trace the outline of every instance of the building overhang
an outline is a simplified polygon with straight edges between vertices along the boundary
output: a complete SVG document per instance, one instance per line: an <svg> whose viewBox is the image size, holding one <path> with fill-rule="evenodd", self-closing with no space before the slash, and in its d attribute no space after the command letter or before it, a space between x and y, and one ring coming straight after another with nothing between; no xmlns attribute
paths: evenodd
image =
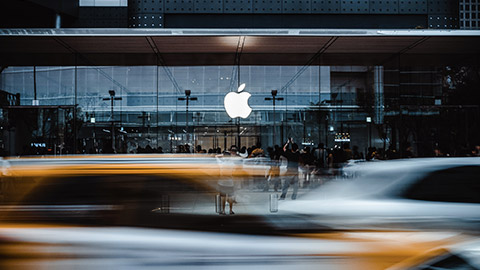
<svg viewBox="0 0 480 270"><path fill-rule="evenodd" d="M480 31L470 30L435 30L431 29L397 30L320 29L0 29L0 63L1 67L12 66L120 66L143 65L192 66L217 65L352 65L373 66L377 65L397 67L402 66L475 65L480 64Z"/></svg>

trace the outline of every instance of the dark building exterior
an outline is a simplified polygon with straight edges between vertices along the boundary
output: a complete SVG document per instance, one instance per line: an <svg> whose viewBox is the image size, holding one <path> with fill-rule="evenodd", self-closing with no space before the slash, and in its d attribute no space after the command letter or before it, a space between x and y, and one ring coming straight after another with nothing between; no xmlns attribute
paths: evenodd
<svg viewBox="0 0 480 270"><path fill-rule="evenodd" d="M2 6L1 27L6 28L54 28L58 22L56 17L60 14L60 26L66 28L229 28L325 28L334 29L339 28L348 29L376 28L383 29L456 29L460 28L471 29L478 29L477 4L469 1L431 0L415 1L385 0L381 1L373 0L350 1L336 0L329 1L311 0L185 0L132 0L102 1L74 0L24 1L12 0Z"/></svg>

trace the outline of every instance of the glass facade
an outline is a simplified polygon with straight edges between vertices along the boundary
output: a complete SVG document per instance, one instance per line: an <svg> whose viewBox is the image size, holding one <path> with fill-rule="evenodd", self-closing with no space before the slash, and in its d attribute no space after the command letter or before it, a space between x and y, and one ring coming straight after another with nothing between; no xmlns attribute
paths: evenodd
<svg viewBox="0 0 480 270"><path fill-rule="evenodd" d="M389 148L400 158L403 149L412 146L416 156L431 156L437 147L452 155L459 155L462 146L466 149L475 144L475 135L478 130L479 110L478 103L468 104L463 101L454 101L478 82L469 78L476 69L462 67L402 68L355 66L97 66L49 67L8 67L0 74L0 89L11 94L20 93L20 106L4 107L2 111L3 131L3 150L6 155L116 152L121 153L158 152L178 152L180 145L188 144L191 150L199 146L204 150L225 149L232 145L249 146L261 143L264 148L285 142L291 136L302 147L313 147L323 142L327 147L342 146L356 146L366 155L370 146L382 149L385 157ZM235 91L240 83L247 84L245 90L252 95L248 102L253 110L248 118L239 120L228 118L223 105L224 96L231 91ZM464 113L470 127L459 127L462 138L448 134L448 121ZM184 91L189 89L196 100L190 100L187 108ZM32 121L37 125L24 124L27 128L19 128L19 114L25 122ZM272 90L278 90L276 104L273 108ZM463 80L457 77L463 73ZM45 126L51 126L47 133Z"/></svg>

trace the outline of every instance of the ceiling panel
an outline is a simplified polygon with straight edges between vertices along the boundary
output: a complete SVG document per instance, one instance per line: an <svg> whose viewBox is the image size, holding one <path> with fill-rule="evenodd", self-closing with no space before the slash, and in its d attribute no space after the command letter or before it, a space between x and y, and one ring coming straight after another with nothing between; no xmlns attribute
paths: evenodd
<svg viewBox="0 0 480 270"><path fill-rule="evenodd" d="M211 54L213 53L197 54L184 53L180 54L161 54L164 60L166 65L171 66L199 66L206 65L204 66L213 65L233 65L235 56L234 54L219 53Z"/></svg>
<svg viewBox="0 0 480 270"><path fill-rule="evenodd" d="M311 64L330 65L378 65L395 63L399 52L406 50L401 56L401 64L413 63L423 65L462 63L470 63L472 58L477 62L480 56L480 36L447 36L425 35L407 36L381 35L351 36L330 34L317 36L273 35L227 35L181 35L174 33L167 35L148 35L149 31L142 34L119 36L101 35L97 36L83 35L65 35L39 34L28 36L0 36L0 65L74 65L79 60L87 64L110 65L149 65L157 63L155 55L147 40L148 36L153 40L167 65L233 65L239 41L245 39L241 60L241 65L304 65L335 36L335 42L316 60ZM75 60L71 50L80 53L79 59ZM426 37L424 41L409 49L407 49Z"/></svg>
<svg viewBox="0 0 480 270"><path fill-rule="evenodd" d="M80 53L148 53L153 52L147 41L145 37L132 36L126 37L105 36L103 37L61 37L60 39L71 47L76 51Z"/></svg>
<svg viewBox="0 0 480 270"><path fill-rule="evenodd" d="M152 37L157 47L161 53L209 53L207 52L216 53L235 53L237 46L239 38L238 36L224 36L226 37L218 36L186 36L181 37Z"/></svg>
<svg viewBox="0 0 480 270"><path fill-rule="evenodd" d="M326 52L329 53L353 53L351 52L360 53L397 53L401 51L417 41L421 39L421 37L339 37L328 49Z"/></svg>
<svg viewBox="0 0 480 270"><path fill-rule="evenodd" d="M52 37L0 37L0 51L6 53L63 53L68 53L68 50L59 43Z"/></svg>
<svg viewBox="0 0 480 270"><path fill-rule="evenodd" d="M480 54L480 37L430 37L424 42L423 42L414 48L408 51L408 53L443 54L449 54L472 53Z"/></svg>
<svg viewBox="0 0 480 270"><path fill-rule="evenodd" d="M274 37L270 36L266 37L254 36L249 36L245 38L245 43L243 51L245 53L315 53L331 39L331 37Z"/></svg>

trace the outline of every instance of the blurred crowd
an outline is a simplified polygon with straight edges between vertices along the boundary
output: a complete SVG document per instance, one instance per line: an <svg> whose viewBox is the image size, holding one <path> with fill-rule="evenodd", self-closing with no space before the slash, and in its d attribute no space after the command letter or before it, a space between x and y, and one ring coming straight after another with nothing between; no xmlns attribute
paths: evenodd
<svg viewBox="0 0 480 270"><path fill-rule="evenodd" d="M307 146L300 147L290 139L284 146L276 145L272 147L267 147L264 149L260 143L247 147L243 146L239 150L236 145L232 145L229 149L222 150L221 148L210 149L206 150L199 144L192 151L188 145L180 145L177 149L177 153L188 153L211 154L226 156L233 155L247 159L260 158L269 161L270 169L266 178L266 182L256 186L263 186L264 191L268 190L271 185L275 191L288 189L288 186L293 185L295 192L299 184L303 187L310 185L315 185L331 178L342 174L342 168L350 163L363 162L404 158L414 158L413 148L409 145L402 151L398 151L392 147L385 150L384 148L368 147L365 154L355 145L351 148L349 143L344 143L336 145L330 148L321 143L317 147ZM461 156L480 156L480 145L476 145L471 151L467 151ZM431 156L434 157L447 157L451 155L445 154L438 148L435 148ZM294 176L298 179L286 180L289 169L296 172ZM287 172L280 173L280 167L283 165L287 167Z"/></svg>

